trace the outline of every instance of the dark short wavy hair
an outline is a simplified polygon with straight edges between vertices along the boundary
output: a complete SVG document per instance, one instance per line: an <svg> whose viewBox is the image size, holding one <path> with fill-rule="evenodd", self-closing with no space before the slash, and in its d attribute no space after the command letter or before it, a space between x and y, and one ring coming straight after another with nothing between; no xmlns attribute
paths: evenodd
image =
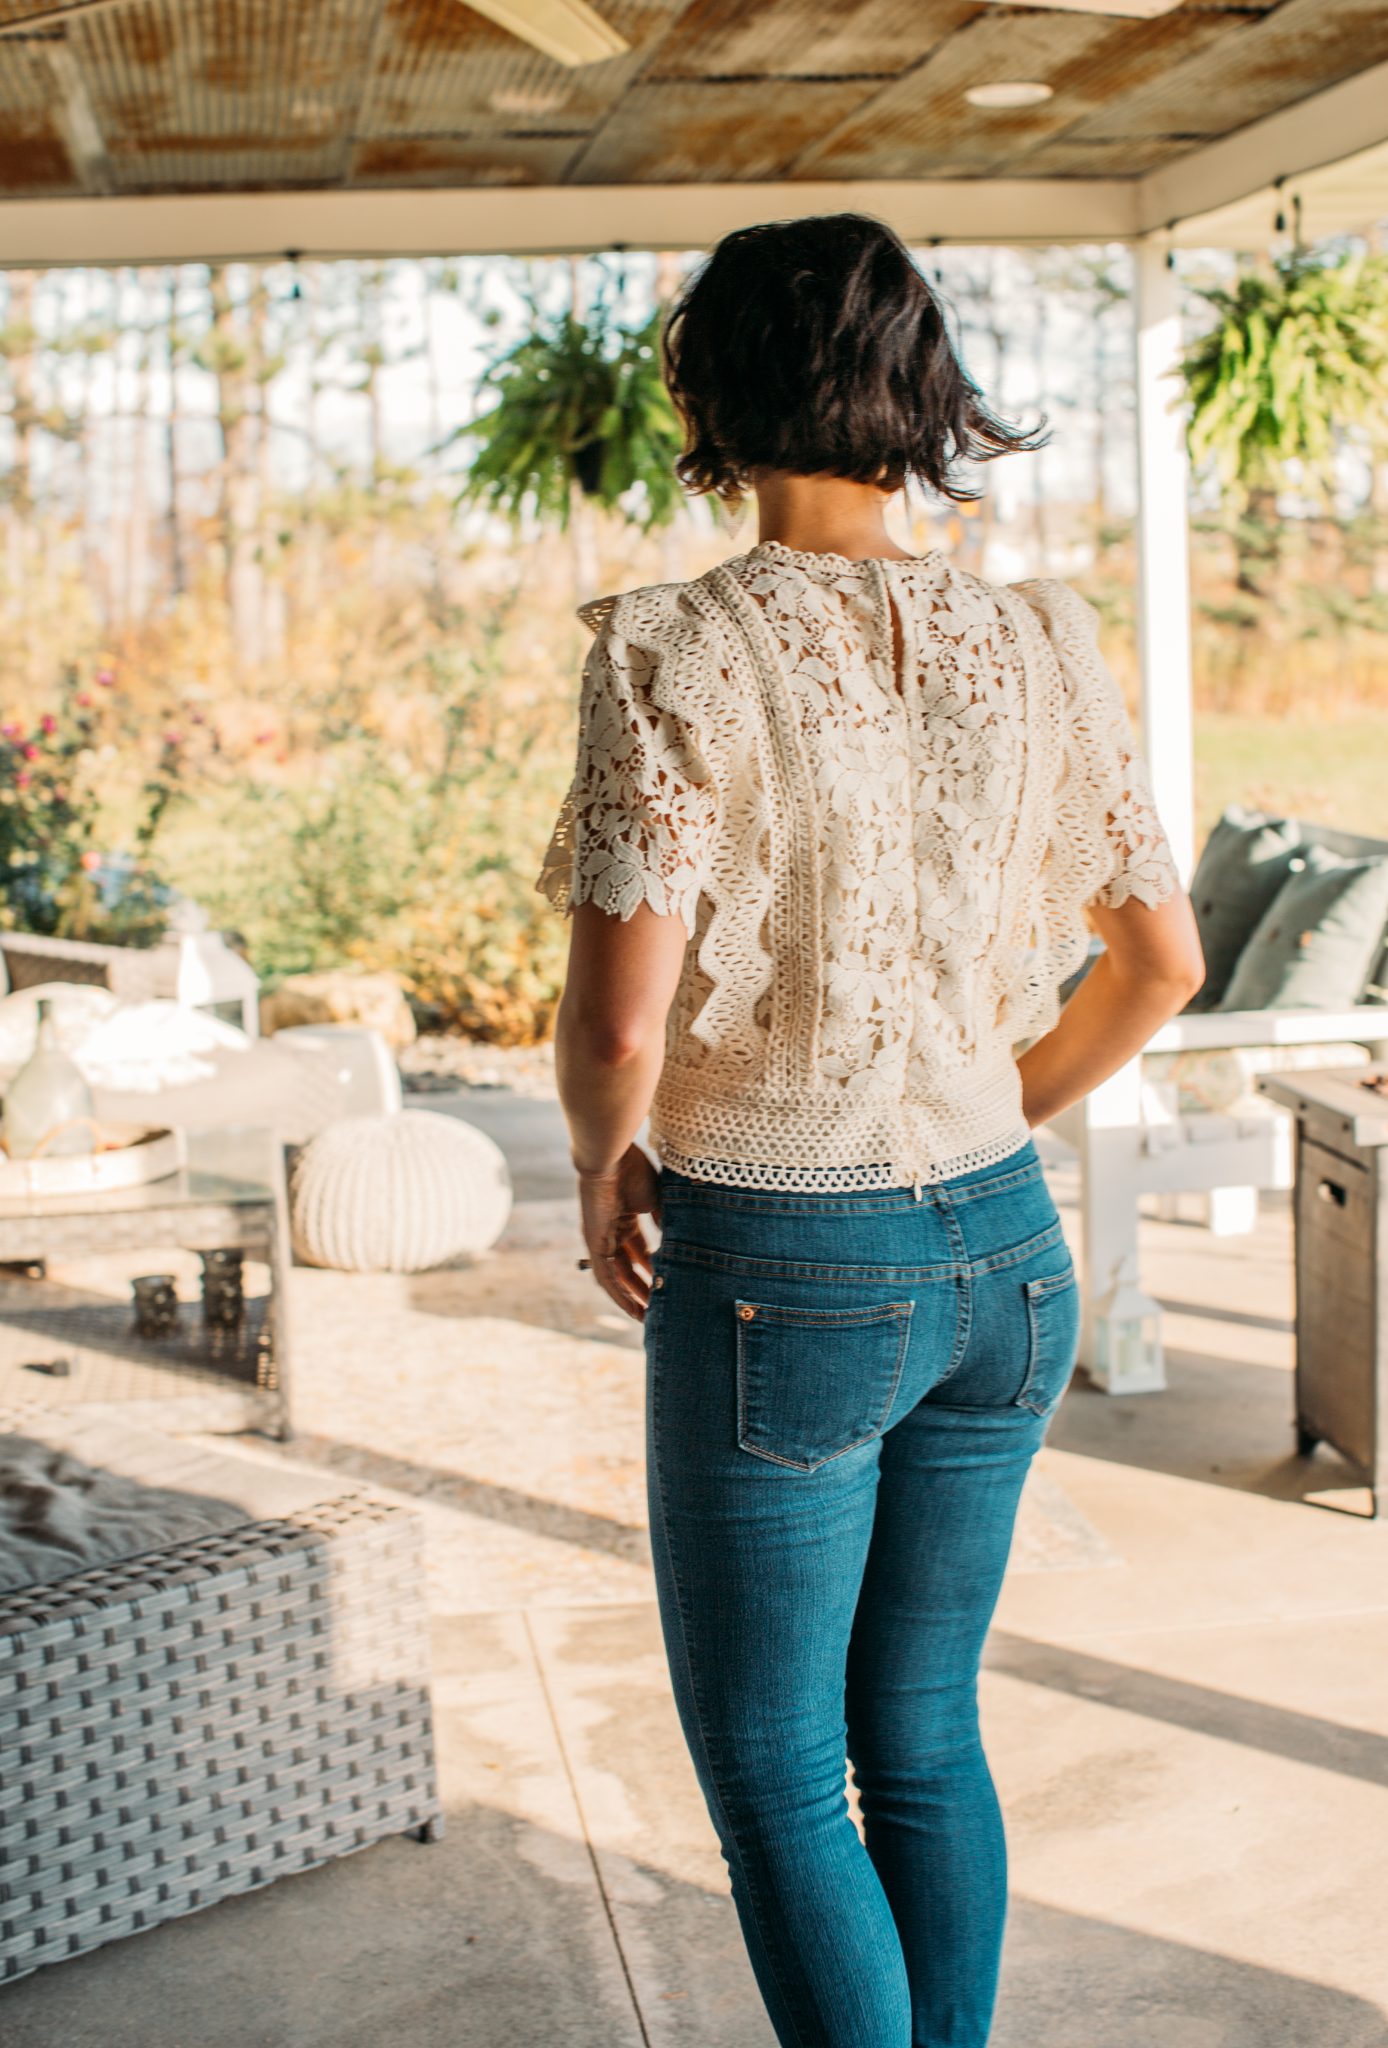
<svg viewBox="0 0 1388 2048"><path fill-rule="evenodd" d="M958 476L959 466L1040 446L1044 426L1026 433L995 414L964 370L949 337L943 309L902 240L883 223L860 214L842 213L759 225L726 235L678 295L662 332L662 363L668 389L685 428L686 447L675 468L686 488L736 501L759 466L806 475L831 474L897 491L912 477L957 503L982 495Z"/></svg>

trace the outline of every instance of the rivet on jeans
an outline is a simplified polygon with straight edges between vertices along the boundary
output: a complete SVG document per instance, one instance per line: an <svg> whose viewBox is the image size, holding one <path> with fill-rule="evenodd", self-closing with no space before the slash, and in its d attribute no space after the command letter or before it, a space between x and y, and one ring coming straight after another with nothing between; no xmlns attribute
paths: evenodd
<svg viewBox="0 0 1388 2048"><path fill-rule="evenodd" d="M755 1314L755 1307L749 1304L744 1304L739 1308L738 1312L742 1320L751 1320Z"/></svg>

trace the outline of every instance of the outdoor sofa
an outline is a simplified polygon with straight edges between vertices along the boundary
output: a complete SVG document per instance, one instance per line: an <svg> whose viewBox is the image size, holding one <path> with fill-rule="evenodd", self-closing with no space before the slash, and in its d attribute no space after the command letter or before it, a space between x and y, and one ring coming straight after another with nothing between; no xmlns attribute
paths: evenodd
<svg viewBox="0 0 1388 2048"><path fill-rule="evenodd" d="M1136 1258L1139 1206L1145 1196L1158 1196L1169 1213L1177 1197L1196 1193L1204 1197L1206 1222L1220 1235L1248 1231L1256 1223L1258 1191L1290 1188L1293 1174L1292 1118L1252 1092L1257 1071L1388 1058L1388 841L1232 806L1221 818L1197 865L1190 888L1213 976L1187 1009L1159 1029L1143 1052L1048 1127L1076 1151L1081 1179L1081 1262L1084 1310L1079 1359L1094 1362L1096 1306L1125 1265ZM1315 905L1318 872L1333 897L1338 867L1356 870L1319 924L1306 922ZM1273 1000L1257 1007L1236 1007L1241 987L1270 988Z"/></svg>
<svg viewBox="0 0 1388 2048"><path fill-rule="evenodd" d="M0 1411L0 1918L0 1982L397 1834L432 1840L442 1828L435 1769L419 1517L336 1478L189 1442L89 1414L28 1405Z"/></svg>

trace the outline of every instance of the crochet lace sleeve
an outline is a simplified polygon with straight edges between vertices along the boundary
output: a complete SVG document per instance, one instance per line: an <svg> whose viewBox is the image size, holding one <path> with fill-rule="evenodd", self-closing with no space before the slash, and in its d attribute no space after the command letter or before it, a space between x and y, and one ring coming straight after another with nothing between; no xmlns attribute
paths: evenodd
<svg viewBox="0 0 1388 2048"><path fill-rule="evenodd" d="M660 606L638 602L647 592L586 605L579 614L597 633L585 665L580 699L576 764L535 886L562 915L588 899L625 922L644 901L659 915L679 915L692 939L716 814L715 790L692 725L671 700L675 682L661 647Z"/></svg>
<svg viewBox="0 0 1388 2048"><path fill-rule="evenodd" d="M1098 648L1096 609L1062 582L1040 581L1013 586L1040 618L1058 662L1064 686L1064 732L1061 781L1056 792L1048 868L1050 887L1065 894L1076 909L1091 902L1116 908L1132 896L1152 908L1169 899L1180 885L1176 864L1152 795L1147 768L1137 747L1122 695Z"/></svg>

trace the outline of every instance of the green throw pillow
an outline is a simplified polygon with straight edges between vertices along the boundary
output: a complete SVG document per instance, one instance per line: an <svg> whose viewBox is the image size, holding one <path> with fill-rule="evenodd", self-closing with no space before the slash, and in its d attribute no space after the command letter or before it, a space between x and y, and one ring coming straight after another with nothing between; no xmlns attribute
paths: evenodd
<svg viewBox="0 0 1388 2048"><path fill-rule="evenodd" d="M1314 844L1307 847L1246 945L1219 1006L1221 1010L1297 1009L1338 1010L1354 1006L1381 951L1388 912L1388 855L1349 860Z"/></svg>
<svg viewBox="0 0 1388 2048"><path fill-rule="evenodd" d="M1206 980L1186 1007L1191 1013L1218 1008L1245 945L1291 872L1291 862L1300 849L1301 828L1295 819L1275 819L1257 811L1231 805L1217 821L1197 864L1189 889L1206 964Z"/></svg>

